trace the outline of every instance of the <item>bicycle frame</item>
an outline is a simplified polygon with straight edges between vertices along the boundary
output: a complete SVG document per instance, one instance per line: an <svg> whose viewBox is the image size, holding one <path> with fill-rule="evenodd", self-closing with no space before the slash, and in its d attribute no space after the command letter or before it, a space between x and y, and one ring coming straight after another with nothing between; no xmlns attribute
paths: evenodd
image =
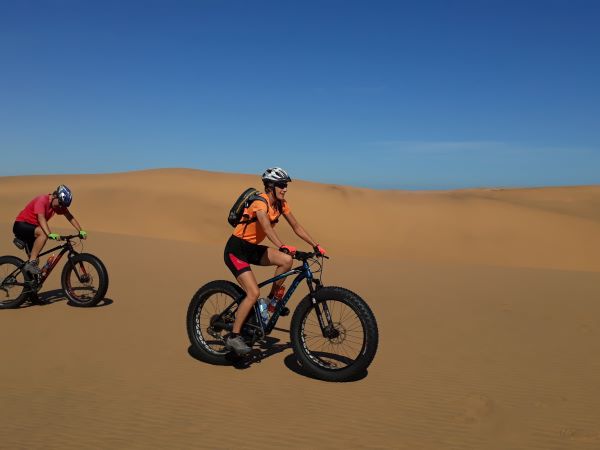
<svg viewBox="0 0 600 450"><path fill-rule="evenodd" d="M67 238L65 243L40 253L38 257L40 257L51 253L59 249L61 249L59 253L51 264L46 271L41 273L37 282L37 290L41 287L45 281L62 258L65 253L69 253L68 259L69 258L73 257L71 256L78 253L73 249L73 245L70 240L71 237L77 237L75 236L71 236ZM87 275L84 267L82 263L80 267L83 276ZM81 275L75 270L76 276L81 280Z"/></svg>
<svg viewBox="0 0 600 450"><path fill-rule="evenodd" d="M269 334L274 328L282 310L288 302L300 283L305 279L311 293L314 291L313 283L313 275L307 262L303 260L303 265L299 267L294 268L289 271L259 283L257 287L261 288L277 281L288 277L297 274L284 296L278 302L275 310L266 325L261 320L257 321L262 325L265 334ZM258 308L258 302L252 306L257 318L260 318L260 312ZM244 295L236 300L240 301L246 296Z"/></svg>
<svg viewBox="0 0 600 450"><path fill-rule="evenodd" d="M39 254L39 257L46 255L56 250L61 249L60 253L57 256L48 268L40 274L40 279L38 285L41 286L49 276L58 263L62 258L65 253L74 251L71 246L69 241L66 243L58 246L43 252Z"/></svg>
<svg viewBox="0 0 600 450"><path fill-rule="evenodd" d="M316 307L317 302L314 296L315 290L322 286L319 279L314 278L313 273L307 260L302 260L302 265L292 269L289 271L266 280L257 285L261 288L277 281L291 276L297 274L282 299L278 301L277 306L266 325L261 318L257 302L253 306L253 310L255 315L256 321L260 326L266 336L273 330L282 311L290 299L300 283L304 280L306 280L315 310L322 330L324 334L329 327L324 320L320 309ZM235 299L221 314L230 310L234 305L239 304L245 297L245 293ZM331 326L332 322L330 313L326 304L322 304L325 314L327 323Z"/></svg>

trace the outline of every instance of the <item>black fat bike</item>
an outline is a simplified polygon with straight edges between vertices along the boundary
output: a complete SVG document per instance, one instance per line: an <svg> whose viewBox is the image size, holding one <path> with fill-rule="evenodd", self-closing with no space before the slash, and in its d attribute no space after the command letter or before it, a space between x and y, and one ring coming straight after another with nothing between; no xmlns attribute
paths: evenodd
<svg viewBox="0 0 600 450"><path fill-rule="evenodd" d="M298 304L292 317L290 329L291 346L299 364L306 373L316 378L328 381L344 381L361 378L375 356L378 345L378 329L375 317L366 302L356 293L341 287L323 286L321 279L325 257L317 254L297 251L293 257L302 264L287 272L260 283L261 287L296 274L291 285L266 323L261 318L259 307L255 304L242 328L241 334L249 346L263 340L271 333L286 305L300 283L305 279L310 292ZM232 364L232 355L224 343L224 338L232 329L237 308L246 293L235 283L224 280L216 280L203 285L192 298L187 311L187 332L194 352L200 359L213 364Z"/></svg>
<svg viewBox="0 0 600 450"><path fill-rule="evenodd" d="M0 256L0 309L17 308L26 301L39 302L37 295L45 281L64 255L67 254L67 260L63 268L61 278L61 285L67 298L73 305L85 307L94 306L102 300L107 292L109 280L106 268L100 259L90 253L79 253L74 248L73 239L79 238L78 234L60 237L64 243L44 252L39 255L40 257L60 249L58 254L46 269L41 274L36 275L24 270L25 261L15 256ZM30 251L25 242L19 239L14 239L14 244L29 255Z"/></svg>

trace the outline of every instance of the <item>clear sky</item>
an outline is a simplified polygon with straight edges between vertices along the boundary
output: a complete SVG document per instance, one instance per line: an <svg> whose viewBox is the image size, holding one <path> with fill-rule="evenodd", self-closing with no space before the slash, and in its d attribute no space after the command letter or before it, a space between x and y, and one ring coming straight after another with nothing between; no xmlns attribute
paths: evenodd
<svg viewBox="0 0 600 450"><path fill-rule="evenodd" d="M497 186L600 184L600 0L351 1L347 0L118 0L0 0L0 175L115 172L150 168L177 167L259 174L268 166L279 165L299 179L379 188L422 189Z"/></svg>

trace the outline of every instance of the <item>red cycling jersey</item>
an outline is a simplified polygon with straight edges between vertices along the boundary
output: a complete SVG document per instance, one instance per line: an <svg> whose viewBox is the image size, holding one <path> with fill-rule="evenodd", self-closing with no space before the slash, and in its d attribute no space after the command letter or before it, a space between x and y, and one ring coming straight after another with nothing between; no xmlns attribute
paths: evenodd
<svg viewBox="0 0 600 450"><path fill-rule="evenodd" d="M64 207L53 208L51 205L51 194L45 194L36 197L29 202L16 218L15 222L26 222L36 226L39 226L38 214L43 214L47 221L55 214L63 215L69 210Z"/></svg>

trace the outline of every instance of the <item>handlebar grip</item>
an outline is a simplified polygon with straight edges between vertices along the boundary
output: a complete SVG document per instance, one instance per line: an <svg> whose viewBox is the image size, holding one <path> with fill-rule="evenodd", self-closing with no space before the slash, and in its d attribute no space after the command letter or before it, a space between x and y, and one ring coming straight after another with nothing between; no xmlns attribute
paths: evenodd
<svg viewBox="0 0 600 450"><path fill-rule="evenodd" d="M78 235L67 235L65 236L61 236L60 239L61 241L65 241L76 238L80 238L80 236Z"/></svg>
<svg viewBox="0 0 600 450"><path fill-rule="evenodd" d="M326 259L330 259L329 257L318 253L312 252L308 252L296 251L296 252L293 256L293 258L300 261L316 257L321 257Z"/></svg>

